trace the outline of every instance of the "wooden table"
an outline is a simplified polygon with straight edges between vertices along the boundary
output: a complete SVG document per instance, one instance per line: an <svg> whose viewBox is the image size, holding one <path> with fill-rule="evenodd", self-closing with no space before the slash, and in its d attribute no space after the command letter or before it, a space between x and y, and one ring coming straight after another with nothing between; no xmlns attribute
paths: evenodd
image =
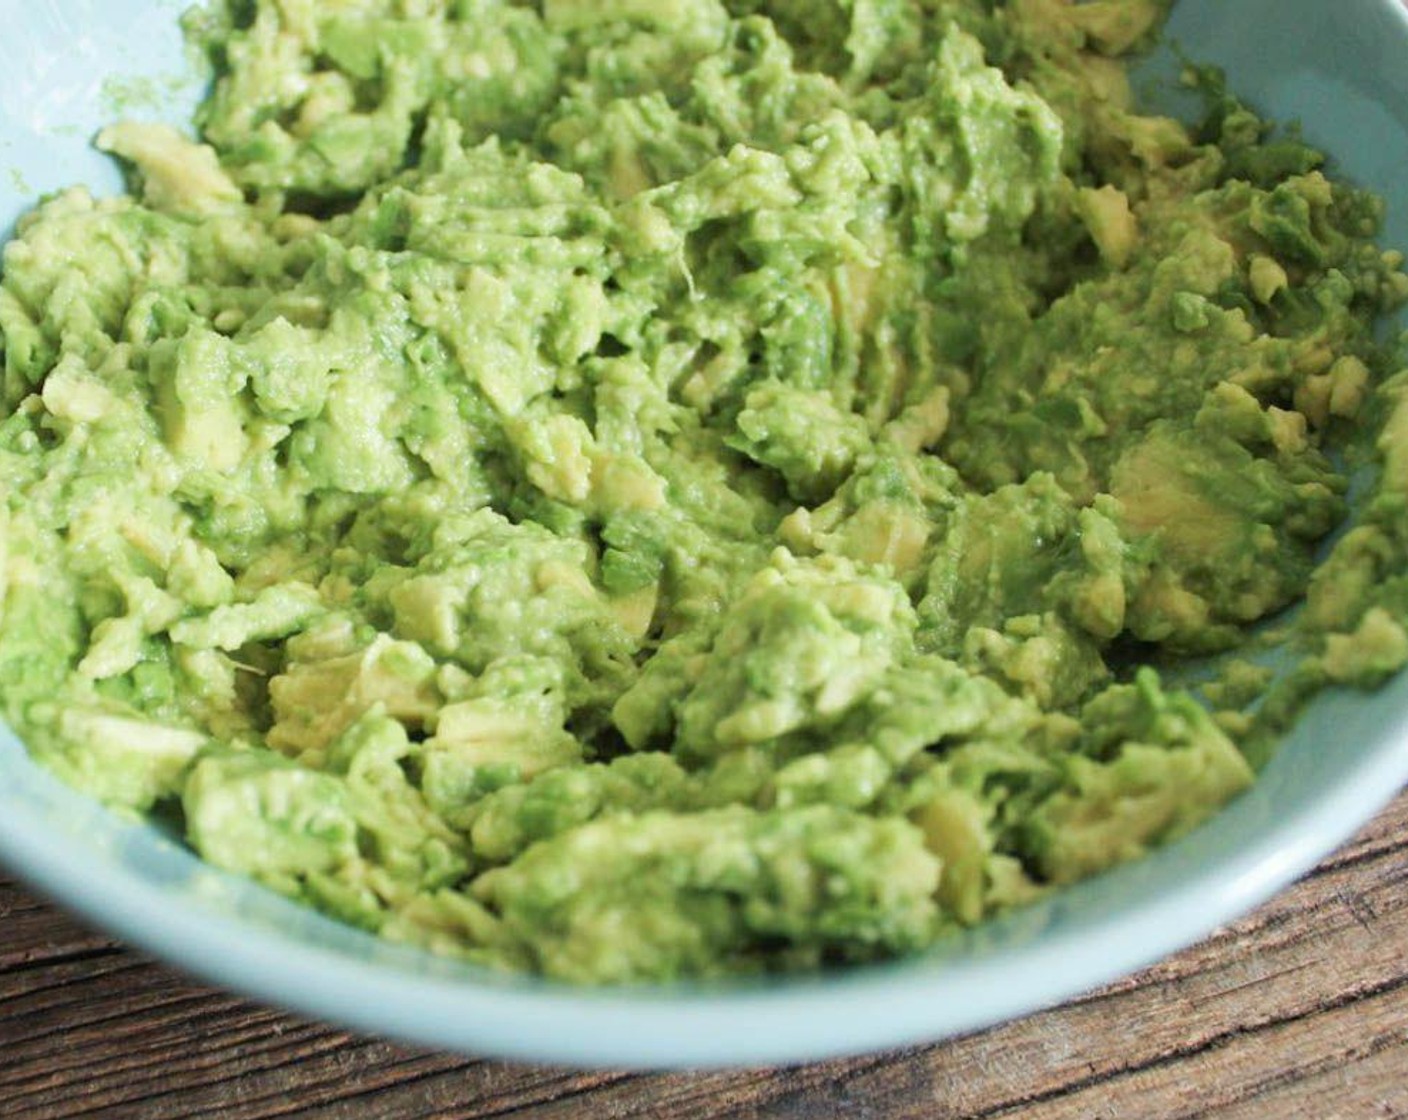
<svg viewBox="0 0 1408 1120"><path fill-rule="evenodd" d="M1408 1117L1408 796L1406 792L1353 841L1301 882L1250 916L1169 961L1055 1009L986 1032L935 1046L796 1068L725 1073L639 1075L531 1067L414 1050L354 1035L211 990L85 929L8 881L0 880L0 1119L45 1120L71 1116L240 1120L269 1117L394 1118L544 1117L565 1120L636 1117L896 1118L999 1117L1035 1118L1214 1117L1324 1120Z"/></svg>

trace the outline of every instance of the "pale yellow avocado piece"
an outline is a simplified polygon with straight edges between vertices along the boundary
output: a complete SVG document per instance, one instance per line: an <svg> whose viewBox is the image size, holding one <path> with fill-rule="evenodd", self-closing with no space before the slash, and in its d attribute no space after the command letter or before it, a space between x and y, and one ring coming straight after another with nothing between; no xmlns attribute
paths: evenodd
<svg viewBox="0 0 1408 1120"><path fill-rule="evenodd" d="M938 793L912 814L911 818L923 832L926 846L940 860L941 874L938 898L962 922L972 924L982 917L985 891L985 867L991 854L992 839L989 829L989 811L981 802L963 790L947 789Z"/></svg>
<svg viewBox="0 0 1408 1120"><path fill-rule="evenodd" d="M144 201L158 210L195 216L203 216L227 210L244 202L242 193L223 170L216 152L209 145L194 143L166 124L125 121L103 128L95 142L100 149L122 157L141 171Z"/></svg>
<svg viewBox="0 0 1408 1120"><path fill-rule="evenodd" d="M67 360L60 363L45 381L41 396L44 405L52 415L79 424L92 423L116 414L119 408L118 399L112 391L84 368L79 360Z"/></svg>
<svg viewBox="0 0 1408 1120"><path fill-rule="evenodd" d="M1138 224L1131 210L1127 194L1115 187L1106 185L1097 189L1081 188L1077 194L1078 210L1103 258L1115 268L1123 268L1128 262L1138 242L1139 237Z"/></svg>
<svg viewBox="0 0 1408 1120"><path fill-rule="evenodd" d="M930 449L941 440L949 425L951 391L947 385L936 387L915 404L909 406L898 416L885 426L884 434L898 446L911 453Z"/></svg>
<svg viewBox="0 0 1408 1120"><path fill-rule="evenodd" d="M296 662L269 681L269 695L276 720L268 733L269 745L288 753L322 752L333 739L374 705L381 705L388 715L417 726L433 718L441 703L434 684L435 663L418 645L381 634L362 650L326 659Z"/></svg>
<svg viewBox="0 0 1408 1120"><path fill-rule="evenodd" d="M1150 439L1124 455L1113 472L1110 492L1119 502L1122 523L1134 532L1157 535L1163 548L1182 561L1198 561L1222 552L1234 543L1245 526L1235 512L1218 504L1179 470L1181 450L1173 441Z"/></svg>
<svg viewBox="0 0 1408 1120"><path fill-rule="evenodd" d="M175 346L171 356L152 371L162 422L169 444L178 457L191 460L219 471L231 471L241 462L251 443L244 427L249 413L239 394L239 376L233 367L229 342L212 331L197 330L187 333Z"/></svg>
<svg viewBox="0 0 1408 1120"><path fill-rule="evenodd" d="M1099 50L1111 56L1125 53L1150 31L1163 16L1164 6L1154 0L1074 0L1066 10L1066 18L1082 30Z"/></svg>
<svg viewBox="0 0 1408 1120"><path fill-rule="evenodd" d="M444 706L437 712L434 732L424 746L428 756L444 753L452 756L457 765L473 770L495 765L511 766L522 780L528 780L546 769L580 761L583 754L578 740L559 726L555 728L530 706L495 697L479 697Z"/></svg>
<svg viewBox="0 0 1408 1120"><path fill-rule="evenodd" d="M179 791L184 774L199 751L209 742L208 736L196 730L160 724L155 721L111 713L92 708L69 708L60 717L58 730L67 748L60 763L66 775L83 789L114 804L137 810L147 809L158 800Z"/></svg>
<svg viewBox="0 0 1408 1120"><path fill-rule="evenodd" d="M582 503L591 492L593 459L595 448L592 433L580 418L558 414L545 419L536 417L522 419L509 426L510 436L519 452L524 456L527 478L550 498L567 503Z"/></svg>
<svg viewBox="0 0 1408 1120"><path fill-rule="evenodd" d="M184 601L160 588L150 579L143 577L127 577L121 581L128 609L126 614L104 619L94 628L89 649L76 669L81 676L96 680L117 676L127 672L140 662L142 656L141 642L149 636L165 630L182 615L186 608Z"/></svg>
<svg viewBox="0 0 1408 1120"><path fill-rule="evenodd" d="M1408 373L1401 373L1382 388L1383 395L1391 404L1391 410L1376 443L1383 458L1383 484L1385 488L1399 494L1408 493Z"/></svg>
<svg viewBox="0 0 1408 1120"><path fill-rule="evenodd" d="M1331 634L1327 636L1321 663L1328 676L1337 682L1372 686L1408 663L1408 636L1403 626L1381 607L1373 607L1363 616L1354 632L1347 634Z"/></svg>
<svg viewBox="0 0 1408 1120"><path fill-rule="evenodd" d="M1254 298L1260 303L1269 305L1277 294L1285 290L1289 284L1289 277L1284 267L1274 259L1261 254L1251 254L1248 265L1249 279Z"/></svg>

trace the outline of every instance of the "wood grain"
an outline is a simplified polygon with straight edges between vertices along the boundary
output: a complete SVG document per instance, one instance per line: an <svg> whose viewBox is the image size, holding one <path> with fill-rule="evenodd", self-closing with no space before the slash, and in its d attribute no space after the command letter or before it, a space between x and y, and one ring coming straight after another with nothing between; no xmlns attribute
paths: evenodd
<svg viewBox="0 0 1408 1120"><path fill-rule="evenodd" d="M55 1120L70 1117L249 1120L302 1116L335 1120L524 1117L564 1120L728 1117L785 1120L820 1118L1088 1120L1099 1117L1345 1120L1408 1118L1408 794L1403 795L1356 838L1305 879L1248 917L1163 963L1064 1005L988 1031L929 1047L785 1069L651 1075L533 1067L402 1048L260 1006L197 984L88 930L11 883L0 881L0 1119Z"/></svg>

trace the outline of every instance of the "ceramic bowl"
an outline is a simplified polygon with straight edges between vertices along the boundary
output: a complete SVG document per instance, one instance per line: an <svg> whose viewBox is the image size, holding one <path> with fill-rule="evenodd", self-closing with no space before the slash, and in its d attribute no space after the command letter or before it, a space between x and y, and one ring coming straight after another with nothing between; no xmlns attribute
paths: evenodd
<svg viewBox="0 0 1408 1120"><path fill-rule="evenodd" d="M103 928L207 980L318 1017L415 1043L494 1056L582 1065L697 1066L790 1062L930 1040L972 1030L1049 1005L1163 957L1263 901L1349 837L1408 781L1408 674L1374 694L1331 692L1317 699L1253 788L1196 832L1148 857L983 926L917 959L835 973L744 984L591 991L526 978L498 976L381 941L303 910L254 885L209 869L157 827L109 814L34 766L12 734L0 727L0 861L29 884ZM1383 243L1408 250L1408 15L1396 0L1180 0L1168 32L1190 57L1226 67L1234 91L1280 121L1300 120L1306 136L1334 154L1334 170L1385 195L1391 204ZM83 181L101 193L121 186L115 168L88 146L96 129L119 114L185 120L200 93L175 26L181 3L64 0L8 6L0 50L0 234L41 192ZM1151 102L1170 97L1177 65L1167 49L1140 68Z"/></svg>

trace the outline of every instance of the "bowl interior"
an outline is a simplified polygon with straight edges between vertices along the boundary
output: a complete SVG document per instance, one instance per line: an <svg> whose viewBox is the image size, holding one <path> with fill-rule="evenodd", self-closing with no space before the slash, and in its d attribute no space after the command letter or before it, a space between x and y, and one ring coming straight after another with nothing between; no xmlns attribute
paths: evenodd
<svg viewBox="0 0 1408 1120"><path fill-rule="evenodd" d="M801 1060L931 1039L972 1029L1054 1002L1169 953L1266 897L1347 837L1408 780L1408 675L1370 696L1335 691L1318 698L1251 791L1194 834L1146 858L973 931L923 958L833 975L712 987L583 992L530 979L500 977L379 941L207 867L155 827L109 814L33 765L14 736L0 725L0 857L14 872L103 927L216 982L357 1027L430 1045L533 1060L641 1066L743 1064ZM1179 0L1169 32L1191 59L1224 65L1236 93L1333 152L1335 171L1389 196L1384 244L1408 249L1408 195L1399 184L1408 156L1408 18L1396 0L1238 0ZM103 194L121 188L116 168L88 145L97 127L119 115L185 121L201 90L175 24L184 1L57 0L24 8L0 43L0 234L43 192L80 182ZM1166 49L1141 67L1140 82L1150 103L1177 109L1176 58Z"/></svg>

